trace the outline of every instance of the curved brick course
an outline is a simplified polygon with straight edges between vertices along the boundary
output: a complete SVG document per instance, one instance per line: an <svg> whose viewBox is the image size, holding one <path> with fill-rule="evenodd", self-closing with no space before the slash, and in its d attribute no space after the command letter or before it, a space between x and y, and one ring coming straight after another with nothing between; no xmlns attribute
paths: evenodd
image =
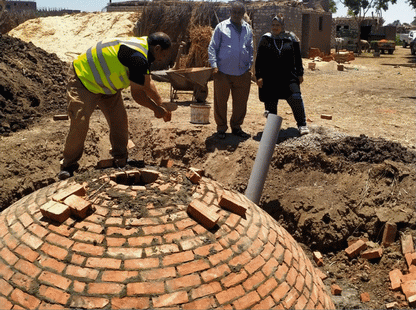
<svg viewBox="0 0 416 310"><path fill-rule="evenodd" d="M182 181L180 175L175 176L163 174L156 182L142 186L115 185L89 192L84 198L93 203L94 212L83 220L70 218L59 224L44 217L39 209L54 195L69 187L74 181L63 181L37 191L15 203L0 214L0 308L54 309L75 308L100 309L153 308L174 307L182 309L204 309L217 308L240 309L290 309L330 309L334 306L313 266L296 241L265 212L240 194L233 194L247 209L245 218L221 208L218 204L218 198L226 191L219 183L203 177L197 186ZM209 231L187 214L187 205L193 198L204 202L219 215L218 224ZM141 203L146 209L139 218L136 208L131 210L113 200L116 190L136 202L135 208ZM91 183L84 184L87 190L92 188Z"/></svg>

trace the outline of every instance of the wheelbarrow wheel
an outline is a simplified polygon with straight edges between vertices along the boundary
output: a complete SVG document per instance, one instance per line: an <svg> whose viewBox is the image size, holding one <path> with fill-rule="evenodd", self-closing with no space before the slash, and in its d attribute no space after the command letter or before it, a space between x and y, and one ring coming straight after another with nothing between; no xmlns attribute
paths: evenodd
<svg viewBox="0 0 416 310"><path fill-rule="evenodd" d="M196 101L201 103L206 101L206 99L208 95L208 88L207 86L203 87L198 86L194 88L194 97Z"/></svg>

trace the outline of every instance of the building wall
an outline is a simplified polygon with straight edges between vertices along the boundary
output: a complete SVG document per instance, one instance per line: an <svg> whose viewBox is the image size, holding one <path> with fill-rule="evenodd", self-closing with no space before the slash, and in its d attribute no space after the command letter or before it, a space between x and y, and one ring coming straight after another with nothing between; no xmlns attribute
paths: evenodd
<svg viewBox="0 0 416 310"><path fill-rule="evenodd" d="M7 1L6 4L6 10L7 10L11 12L15 11L34 10L36 11L37 9L36 2L34 1Z"/></svg>

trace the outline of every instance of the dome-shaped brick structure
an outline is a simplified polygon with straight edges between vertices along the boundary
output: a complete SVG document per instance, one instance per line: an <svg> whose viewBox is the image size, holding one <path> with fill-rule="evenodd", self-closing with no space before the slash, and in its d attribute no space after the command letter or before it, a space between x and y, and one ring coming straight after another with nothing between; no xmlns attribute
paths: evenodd
<svg viewBox="0 0 416 310"><path fill-rule="evenodd" d="M312 264L296 241L265 212L241 194L225 190L221 184L203 176L200 180L195 170L186 175L172 169L162 168L159 172L146 169L116 173L109 176L87 175L56 183L31 194L12 205L0 214L0 308L55 309L73 308L96 309L162 308L195 309L224 308L229 309L290 309L331 309L335 308Z"/></svg>

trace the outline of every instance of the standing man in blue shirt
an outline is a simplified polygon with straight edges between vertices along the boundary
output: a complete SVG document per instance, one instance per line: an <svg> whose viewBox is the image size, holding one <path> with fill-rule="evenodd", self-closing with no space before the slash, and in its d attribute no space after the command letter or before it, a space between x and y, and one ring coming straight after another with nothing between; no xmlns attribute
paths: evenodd
<svg viewBox="0 0 416 310"><path fill-rule="evenodd" d="M211 67L215 69L213 71L214 85L214 118L217 125L217 134L220 139L224 139L228 128L227 121L227 102L231 91L232 99L232 115L230 121L230 126L234 135L244 138L250 137L250 135L244 132L241 127L245 118L251 83L251 68L253 61L253 37L252 30L249 24L243 20L245 8L241 2L235 1L231 3L231 11L230 18L221 22L216 26L208 48L209 60Z"/></svg>

